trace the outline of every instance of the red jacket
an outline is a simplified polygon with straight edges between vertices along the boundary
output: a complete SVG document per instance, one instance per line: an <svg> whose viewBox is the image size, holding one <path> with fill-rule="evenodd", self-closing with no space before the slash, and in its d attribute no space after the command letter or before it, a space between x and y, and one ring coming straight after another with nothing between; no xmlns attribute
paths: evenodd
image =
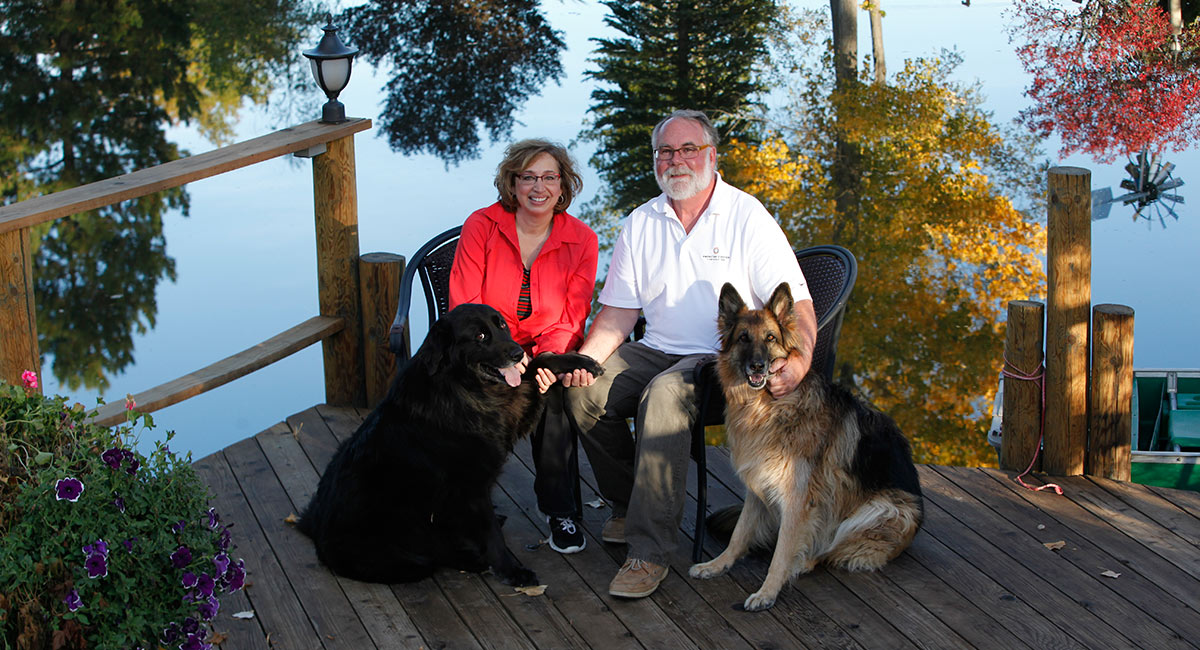
<svg viewBox="0 0 1200 650"><path fill-rule="evenodd" d="M462 303L483 303L496 308L504 317L516 342L532 356L545 351L560 353L577 349L582 342L586 319L590 312L596 279L598 240L596 234L583 222L565 213L554 214L550 235L532 264L530 281L532 312L525 320L518 320L516 313L523 272L514 213L505 211L499 202L470 214L464 224L450 275L450 309Z"/></svg>

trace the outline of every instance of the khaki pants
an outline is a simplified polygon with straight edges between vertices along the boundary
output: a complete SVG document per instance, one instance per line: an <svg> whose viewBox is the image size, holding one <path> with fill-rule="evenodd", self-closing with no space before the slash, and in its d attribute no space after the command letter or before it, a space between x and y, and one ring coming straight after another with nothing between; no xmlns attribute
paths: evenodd
<svg viewBox="0 0 1200 650"><path fill-rule="evenodd" d="M700 354L683 356L659 352L639 342L625 343L604 363L605 372L591 387L567 389L567 400L601 492L614 508L614 516L626 516L625 531L629 557L667 566L676 548L684 503L690 453L690 430L697 408L693 371L698 361L711 355ZM625 420L635 416L636 440Z"/></svg>

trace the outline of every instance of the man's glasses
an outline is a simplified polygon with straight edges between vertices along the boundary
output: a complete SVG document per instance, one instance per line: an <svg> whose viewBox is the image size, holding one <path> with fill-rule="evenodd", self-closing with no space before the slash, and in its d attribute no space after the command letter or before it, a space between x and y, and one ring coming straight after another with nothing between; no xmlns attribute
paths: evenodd
<svg viewBox="0 0 1200 650"><path fill-rule="evenodd" d="M688 160L696 158L701 150L714 146L710 144L706 144L701 146L687 145L674 149L667 147L662 147L655 149L654 154L655 159L659 161L671 161L677 152L681 159Z"/></svg>
<svg viewBox="0 0 1200 650"><path fill-rule="evenodd" d="M530 186L534 185L539 179L546 185L557 185L561 179L561 174L553 173L548 173L540 176L532 174L518 174L517 179L520 184Z"/></svg>

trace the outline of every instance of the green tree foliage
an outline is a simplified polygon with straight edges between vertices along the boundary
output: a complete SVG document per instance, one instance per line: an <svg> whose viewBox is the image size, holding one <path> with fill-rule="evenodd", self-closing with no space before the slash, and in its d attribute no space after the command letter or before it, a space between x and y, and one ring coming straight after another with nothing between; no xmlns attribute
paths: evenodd
<svg viewBox="0 0 1200 650"><path fill-rule="evenodd" d="M589 208L591 221L598 231L608 231L613 221L659 193L654 177L649 136L655 123L675 109L705 110L723 136L754 140L753 125L740 119L767 88L765 77L769 70L768 37L777 24L779 9L776 3L759 0L604 0L610 14L604 21L624 36L608 39L596 39L595 68L587 74L600 83L592 93L591 124L582 136L599 144L591 163L600 173L606 184Z"/></svg>
<svg viewBox="0 0 1200 650"><path fill-rule="evenodd" d="M339 20L347 25L348 38L372 64L388 63L391 76L385 87L388 95L379 121L392 149L403 154L427 152L453 164L478 157L480 148L479 128L484 128L493 142L510 136L515 113L531 95L536 94L547 81L559 82L563 73L559 54L566 47L559 32L552 29L542 14L537 0L372 0L366 4L345 10Z"/></svg>
<svg viewBox="0 0 1200 650"><path fill-rule="evenodd" d="M57 3L34 0L0 2L0 196L5 204L114 176L176 159L183 153L167 138L166 127L179 123L195 124L217 142L231 134L231 118L245 98L264 103L274 83L296 64L295 49L312 22L303 0L79 0ZM130 332L154 324L154 288L161 278L173 278L173 261L166 255L161 216L170 208L187 208L187 194L180 188L60 220L37 229L40 243L34 258L39 333L41 349L55 355L55 375L70 386L106 387L108 373L119 371L131 361Z"/></svg>
<svg viewBox="0 0 1200 650"><path fill-rule="evenodd" d="M858 278L839 343L837 381L859 388L867 398L894 417L912 441L919 461L952 464L994 464L995 456L986 445L984 428L1002 361L1003 323L1007 301L1044 295L1045 277L1039 255L1044 251L1045 229L1037 218L1039 170L1032 163L1039 154L1031 137L993 125L977 90L949 81L958 57L946 52L939 58L909 61L887 84L855 84L836 91L831 54L799 73L794 104L773 117L773 130L759 146L735 143L722 154L722 167L728 179L761 199L776 214L795 247L831 242L847 246L859 260ZM839 140L857 147L861 174L852 224L840 212L833 177Z"/></svg>

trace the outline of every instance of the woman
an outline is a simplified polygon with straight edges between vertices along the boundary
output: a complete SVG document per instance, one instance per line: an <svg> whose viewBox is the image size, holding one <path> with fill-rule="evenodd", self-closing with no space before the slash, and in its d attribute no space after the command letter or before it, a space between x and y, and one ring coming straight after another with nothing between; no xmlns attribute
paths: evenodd
<svg viewBox="0 0 1200 650"><path fill-rule="evenodd" d="M583 340L585 322L590 310L596 278L598 242L595 232L565 211L582 187L582 180L565 148L545 140L529 139L508 146L494 181L499 193L499 202L470 214L464 224L450 275L450 308L463 303L484 303L497 309L504 316L513 337L531 357L542 352L559 353L576 350ZM575 553L584 549L576 438L563 410L562 388L552 373L544 371L536 377L542 391L548 391L546 412L532 438L535 466L535 489L540 510L547 516L551 529L550 546L560 553Z"/></svg>

